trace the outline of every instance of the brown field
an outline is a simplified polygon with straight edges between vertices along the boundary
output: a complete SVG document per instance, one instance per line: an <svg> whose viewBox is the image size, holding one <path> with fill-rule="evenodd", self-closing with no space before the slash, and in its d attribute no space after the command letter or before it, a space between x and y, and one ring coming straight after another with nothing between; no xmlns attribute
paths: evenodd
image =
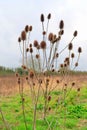
<svg viewBox="0 0 87 130"><path fill-rule="evenodd" d="M13 95L17 93L18 93L19 87L17 83L17 78L14 76L3 76L5 77L1 76L0 79L0 96L6 96ZM70 77L70 76L66 78L67 80L69 78L70 83L71 82L75 82L76 84L75 88L76 87L80 87L84 84L87 84L87 74L82 74L84 75L80 74L82 75L74 75ZM53 80L54 85L56 83L56 79L59 79L60 81L60 77L56 76L51 77L53 76L51 76L50 80ZM25 82L24 87L27 88L28 88L27 82ZM62 85L64 81L65 83L65 80L63 80ZM59 86L61 87L61 83Z"/></svg>

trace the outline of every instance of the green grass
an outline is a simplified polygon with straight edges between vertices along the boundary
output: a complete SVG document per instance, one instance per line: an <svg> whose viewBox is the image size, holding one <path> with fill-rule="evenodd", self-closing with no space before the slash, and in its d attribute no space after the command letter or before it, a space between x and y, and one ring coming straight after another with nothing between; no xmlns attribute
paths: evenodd
<svg viewBox="0 0 87 130"><path fill-rule="evenodd" d="M49 105L52 109L51 113L50 111L47 117L48 118L46 118L49 123L51 123L51 130L63 130L65 126L65 129L68 130L87 130L87 90L86 85L84 85L79 93L79 97L78 94L78 93L75 89L70 92L70 93L66 99L66 100L63 105L65 106L63 108L60 101L60 105L57 105L56 101L57 97L62 96L62 92L60 91L55 91L51 93L52 99L49 103ZM24 119L23 121L22 110L21 105L22 105L20 96L17 93L15 96L1 97L0 98L0 105L2 109L3 114L7 123L12 130L25 130ZM26 92L24 96L25 100L25 106L26 120L28 125L28 129L31 130L32 130L33 116L33 107L30 96L29 97L27 93ZM37 126L36 130L47 130L48 126L46 122L40 117L42 117L41 113L43 109L43 99L44 98L40 97L40 100L37 107L37 117L38 117L36 122ZM5 128L0 114L0 128L1 130L5 130ZM54 108L55 109L57 108L56 114L53 113ZM66 115L65 122L64 120L65 114Z"/></svg>

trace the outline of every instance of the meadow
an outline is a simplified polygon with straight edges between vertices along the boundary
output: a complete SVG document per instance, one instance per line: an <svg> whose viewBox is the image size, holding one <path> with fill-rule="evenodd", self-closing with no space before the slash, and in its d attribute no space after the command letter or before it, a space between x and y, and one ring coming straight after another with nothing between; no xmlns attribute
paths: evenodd
<svg viewBox="0 0 87 130"><path fill-rule="evenodd" d="M73 79L76 83L76 84L66 99L64 105L67 107L62 107L62 105L57 105L56 101L58 97L62 96L63 94L60 88L61 86L60 84L59 87L51 92L51 95L54 100L49 102L49 106L50 106L49 110L47 114L47 122L44 122L42 113L44 101L42 96L40 94L40 99L38 104L37 107L37 118L36 122L37 126L36 125L36 130L71 130L87 130L87 74L82 74L76 75L77 74L73 75ZM0 79L0 106L2 110L5 121L7 126L9 130L25 130L24 120L23 117L21 105L22 103L19 92L19 87L17 83L17 80L15 76L1 76ZM30 91L26 81L24 85L24 95L25 109L26 121L28 125L29 126L27 126L29 130L32 130L33 114L32 116L33 110L32 99L30 95ZM0 130L5 130L5 126L3 122L3 120L1 114L0 115ZM57 111L55 115L53 111L55 109L57 109ZM57 78L57 76L53 76L52 78ZM49 124L51 126L48 128ZM66 108L66 112L65 110ZM65 119L64 117L65 115ZM48 121L48 125L47 123Z"/></svg>

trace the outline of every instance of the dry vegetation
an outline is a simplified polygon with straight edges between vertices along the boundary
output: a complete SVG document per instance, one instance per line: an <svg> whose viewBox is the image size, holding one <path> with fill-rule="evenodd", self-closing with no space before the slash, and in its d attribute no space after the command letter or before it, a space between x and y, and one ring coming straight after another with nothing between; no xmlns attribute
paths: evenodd
<svg viewBox="0 0 87 130"><path fill-rule="evenodd" d="M19 90L17 82L17 78L14 76L16 75L12 76L1 76L0 79L0 96L8 96L16 94L20 91ZM75 75L71 76L70 80L72 77L72 81L76 82L76 86L74 87L80 87L84 84L87 84L87 74L82 74L78 75ZM52 78L51 76L51 81L54 77L55 80L53 80L55 85L56 79L62 79L58 76L53 76ZM25 90L28 90L29 88L29 84L28 86L26 81L24 85ZM61 82L59 85L59 88L61 88L62 84L61 86Z"/></svg>

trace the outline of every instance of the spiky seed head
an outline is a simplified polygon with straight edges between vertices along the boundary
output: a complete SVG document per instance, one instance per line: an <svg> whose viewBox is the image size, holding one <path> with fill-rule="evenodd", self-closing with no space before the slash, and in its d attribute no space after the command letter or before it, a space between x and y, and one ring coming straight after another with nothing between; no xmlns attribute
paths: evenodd
<svg viewBox="0 0 87 130"><path fill-rule="evenodd" d="M29 52L29 48L26 48L26 52Z"/></svg>
<svg viewBox="0 0 87 130"><path fill-rule="evenodd" d="M29 31L32 31L32 26L29 26Z"/></svg>
<svg viewBox="0 0 87 130"><path fill-rule="evenodd" d="M64 28L64 21L62 19L59 24L59 28L62 29Z"/></svg>
<svg viewBox="0 0 87 130"><path fill-rule="evenodd" d="M38 41L36 40L35 39L33 44L35 48L36 47L38 46Z"/></svg>
<svg viewBox="0 0 87 130"><path fill-rule="evenodd" d="M71 58L74 58L75 56L73 52L71 55Z"/></svg>
<svg viewBox="0 0 87 130"><path fill-rule="evenodd" d="M64 63L64 67L67 67L67 65L68 64Z"/></svg>
<svg viewBox="0 0 87 130"><path fill-rule="evenodd" d="M49 13L47 17L49 19L51 19L51 13Z"/></svg>
<svg viewBox="0 0 87 130"><path fill-rule="evenodd" d="M29 47L32 48L32 44L30 42Z"/></svg>
<svg viewBox="0 0 87 130"><path fill-rule="evenodd" d="M72 86L75 86L75 82L72 82Z"/></svg>
<svg viewBox="0 0 87 130"><path fill-rule="evenodd" d="M19 37L18 40L19 44L21 41L21 37Z"/></svg>
<svg viewBox="0 0 87 130"><path fill-rule="evenodd" d="M54 70L56 69L52 69L52 72L56 71Z"/></svg>
<svg viewBox="0 0 87 130"><path fill-rule="evenodd" d="M41 41L40 45L41 49L45 49L46 47L46 42L45 41Z"/></svg>
<svg viewBox="0 0 87 130"><path fill-rule="evenodd" d="M78 49L78 53L81 53L82 52L82 48L80 46Z"/></svg>
<svg viewBox="0 0 87 130"><path fill-rule="evenodd" d="M20 80L18 80L18 84L20 84Z"/></svg>
<svg viewBox="0 0 87 130"><path fill-rule="evenodd" d="M63 68L63 64L60 64L60 67Z"/></svg>
<svg viewBox="0 0 87 130"><path fill-rule="evenodd" d="M28 77L26 77L26 80L28 80Z"/></svg>
<svg viewBox="0 0 87 130"><path fill-rule="evenodd" d="M41 22L44 22L44 13L43 15L42 13L40 18Z"/></svg>
<svg viewBox="0 0 87 130"><path fill-rule="evenodd" d="M69 43L68 48L70 50L74 49L73 48L73 44L71 43Z"/></svg>
<svg viewBox="0 0 87 130"><path fill-rule="evenodd" d="M51 107L49 107L48 109L50 112L51 108Z"/></svg>
<svg viewBox="0 0 87 130"><path fill-rule="evenodd" d="M40 55L38 54L36 54L36 59L39 59Z"/></svg>
<svg viewBox="0 0 87 130"><path fill-rule="evenodd" d="M33 48L31 46L30 51L30 53L33 53Z"/></svg>
<svg viewBox="0 0 87 130"><path fill-rule="evenodd" d="M32 71L31 70L29 75L31 79L32 78L34 77L34 72Z"/></svg>
<svg viewBox="0 0 87 130"><path fill-rule="evenodd" d="M51 96L49 94L48 99L48 101L51 101Z"/></svg>
<svg viewBox="0 0 87 130"><path fill-rule="evenodd" d="M76 37L78 33L76 29L73 34L74 37Z"/></svg>
<svg viewBox="0 0 87 130"><path fill-rule="evenodd" d="M41 34L46 35L46 31L42 31L44 32Z"/></svg>
<svg viewBox="0 0 87 130"><path fill-rule="evenodd" d="M78 93L80 90L80 88L77 88Z"/></svg>
<svg viewBox="0 0 87 130"><path fill-rule="evenodd" d="M23 64L22 67L25 71L26 67L25 64L24 66Z"/></svg>
<svg viewBox="0 0 87 130"><path fill-rule="evenodd" d="M49 41L52 41L54 36L53 33L49 33L48 38Z"/></svg>
<svg viewBox="0 0 87 130"><path fill-rule="evenodd" d="M21 38L23 41L26 40L26 33L27 32L23 31L21 33Z"/></svg>
<svg viewBox="0 0 87 130"><path fill-rule="evenodd" d="M64 30L63 29L58 32L59 35L63 35L64 34Z"/></svg>
<svg viewBox="0 0 87 130"><path fill-rule="evenodd" d="M59 84L59 80L58 79L56 80L57 84Z"/></svg>
<svg viewBox="0 0 87 130"><path fill-rule="evenodd" d="M27 24L25 27L25 32L27 33L29 30L29 26Z"/></svg>
<svg viewBox="0 0 87 130"><path fill-rule="evenodd" d="M75 65L76 68L78 66L78 62L76 62Z"/></svg>
<svg viewBox="0 0 87 130"><path fill-rule="evenodd" d="M18 73L15 74L17 78L19 75Z"/></svg>

